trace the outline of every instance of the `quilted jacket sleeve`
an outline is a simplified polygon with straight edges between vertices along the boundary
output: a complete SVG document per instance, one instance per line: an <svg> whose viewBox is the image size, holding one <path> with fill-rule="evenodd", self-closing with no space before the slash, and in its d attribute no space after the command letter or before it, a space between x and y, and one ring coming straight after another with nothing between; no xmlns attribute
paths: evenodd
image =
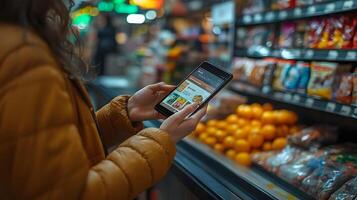
<svg viewBox="0 0 357 200"><path fill-rule="evenodd" d="M145 129L125 141L104 160L90 168L89 162L81 142L81 138L75 123L74 110L66 86L65 80L60 71L51 66L44 65L34 67L0 88L0 178L0 193L4 199L131 199L161 178L169 168L175 153L175 147L168 134L158 129Z"/></svg>
<svg viewBox="0 0 357 200"><path fill-rule="evenodd" d="M117 144L122 142L138 132L143 129L143 124L140 122L131 122L128 117L127 108L127 103L130 96L119 96L114 99L108 104L104 106L96 113L98 124L103 136L103 142L109 147Z"/></svg>

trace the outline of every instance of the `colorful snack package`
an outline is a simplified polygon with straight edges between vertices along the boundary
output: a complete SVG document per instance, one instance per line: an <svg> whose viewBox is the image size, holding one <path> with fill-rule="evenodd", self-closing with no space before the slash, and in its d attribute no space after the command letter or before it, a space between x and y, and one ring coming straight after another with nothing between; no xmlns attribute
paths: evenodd
<svg viewBox="0 0 357 200"><path fill-rule="evenodd" d="M353 38L353 48L357 48L357 32L356 30Z"/></svg>
<svg viewBox="0 0 357 200"><path fill-rule="evenodd" d="M277 63L277 67L274 74L273 88L274 88L278 90L285 90L284 83L289 73L289 71L293 66L295 63L294 61L286 60L279 60Z"/></svg>
<svg viewBox="0 0 357 200"><path fill-rule="evenodd" d="M304 46L310 48L317 48L323 33L325 25L326 25L326 20L319 19L315 19L310 21L308 26L308 30L306 33L305 39Z"/></svg>
<svg viewBox="0 0 357 200"><path fill-rule="evenodd" d="M302 61L298 62L297 63L296 65L299 70L300 77L298 82L297 85L297 92L305 94L307 90L308 85L310 77L310 64L307 62L300 62Z"/></svg>
<svg viewBox="0 0 357 200"><path fill-rule="evenodd" d="M235 80L244 81L248 81L250 75L254 67L254 62L252 59L244 58L240 58L238 57L234 59L232 69L233 67L232 71L234 79Z"/></svg>
<svg viewBox="0 0 357 200"><path fill-rule="evenodd" d="M296 159L300 154L301 154L302 150L298 148L290 146L288 146L283 149L283 150L279 152L275 155L267 159L266 164L268 171L279 174L280 168L280 167L289 163Z"/></svg>
<svg viewBox="0 0 357 200"><path fill-rule="evenodd" d="M342 44L335 45L336 48L342 48L346 49L353 48L353 38L354 36L357 32L357 16L349 15L351 16L342 16L344 21L343 24L344 24L342 36Z"/></svg>
<svg viewBox="0 0 357 200"><path fill-rule="evenodd" d="M347 182L339 189L330 196L329 200L353 200L357 198L357 177L356 177L354 178L353 178Z"/></svg>
<svg viewBox="0 0 357 200"><path fill-rule="evenodd" d="M269 166L267 162L268 159L276 155L279 152L273 151L264 151L266 152L261 152L252 154L252 158L253 162L259 165L265 169L268 170L269 168Z"/></svg>
<svg viewBox="0 0 357 200"><path fill-rule="evenodd" d="M283 9L294 8L296 5L296 0L273 0L271 6L272 10L279 10Z"/></svg>
<svg viewBox="0 0 357 200"><path fill-rule="evenodd" d="M338 102L346 104L351 104L352 100L353 84L353 78L352 74L348 73L346 74L342 74L339 82L338 89L337 89L335 94L335 98Z"/></svg>
<svg viewBox="0 0 357 200"><path fill-rule="evenodd" d="M298 48L303 48L304 46L305 37L307 30L307 22L305 21L297 21L296 24L296 31L294 33L293 43L293 47Z"/></svg>
<svg viewBox="0 0 357 200"><path fill-rule="evenodd" d="M332 48L333 44L332 41L334 32L339 23L338 24L338 19L334 17L330 17L323 20L325 21L325 26L323 32L322 32L320 40L317 46L317 48L322 49L328 48ZM342 39L342 31L339 31L340 35L339 37L341 41ZM342 27L344 25L341 25L341 29Z"/></svg>
<svg viewBox="0 0 357 200"><path fill-rule="evenodd" d="M310 80L308 85L308 89L307 91L308 95L317 96L328 99L332 99L332 90L334 78L334 75L337 69L338 64L337 63L327 62L312 62L311 65L311 73Z"/></svg>
<svg viewBox="0 0 357 200"><path fill-rule="evenodd" d="M294 41L294 34L296 31L296 27L295 23L290 22L286 22L281 25L281 29L278 43L279 45L279 47L284 47L289 48L293 47Z"/></svg>
<svg viewBox="0 0 357 200"><path fill-rule="evenodd" d="M267 58L263 60L265 61L267 65L266 70L264 77L263 84L265 86L271 87L273 82L274 76L274 72L276 68L277 63L277 59L273 58Z"/></svg>

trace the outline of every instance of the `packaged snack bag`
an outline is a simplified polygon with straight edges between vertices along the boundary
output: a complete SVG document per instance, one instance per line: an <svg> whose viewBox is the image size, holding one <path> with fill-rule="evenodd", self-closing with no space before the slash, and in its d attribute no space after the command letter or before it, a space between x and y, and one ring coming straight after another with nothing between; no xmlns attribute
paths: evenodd
<svg viewBox="0 0 357 200"><path fill-rule="evenodd" d="M295 63L294 61L284 60L279 60L277 64L277 67L275 71L274 76L273 87L278 90L285 90L284 83L289 73L289 71Z"/></svg>
<svg viewBox="0 0 357 200"><path fill-rule="evenodd" d="M333 35L336 28L337 25L338 27L338 22L337 18L333 17L329 17L329 18L324 19L325 23L324 29L321 35L320 41L319 42L317 46L317 48L323 49L328 48L332 48L333 44L332 42L333 38ZM339 31L339 39L341 42L342 38L342 31ZM341 27L341 29L343 25L342 23Z"/></svg>
<svg viewBox="0 0 357 200"><path fill-rule="evenodd" d="M272 86L273 81L274 77L274 72L276 68L277 63L277 59L273 58L267 58L263 60L266 62L267 68L266 66L266 71L264 76L263 85L266 86Z"/></svg>
<svg viewBox="0 0 357 200"><path fill-rule="evenodd" d="M281 151L275 155L267 159L266 163L267 169L267 170L277 174L281 173L280 172L280 167L289 163L296 159L296 158L301 154L302 150L298 148L290 146L287 146Z"/></svg>
<svg viewBox="0 0 357 200"><path fill-rule="evenodd" d="M296 5L296 0L273 0L271 6L272 4L272 9L274 10L278 10L290 8L294 8Z"/></svg>
<svg viewBox="0 0 357 200"><path fill-rule="evenodd" d="M352 15L348 16L342 16L343 20L344 28L343 26L342 40L342 44L338 44L334 46L337 48L342 48L346 49L353 48L353 38L354 36L357 32L357 16L355 15Z"/></svg>
<svg viewBox="0 0 357 200"><path fill-rule="evenodd" d="M352 97L352 103L353 105L357 105L357 67L355 71L352 75L353 90Z"/></svg>
<svg viewBox="0 0 357 200"><path fill-rule="evenodd" d="M281 27L280 34L278 44L279 42L279 47L284 47L289 48L293 47L294 41L294 34L296 31L296 27L295 23L290 22L286 22L281 25Z"/></svg>
<svg viewBox="0 0 357 200"><path fill-rule="evenodd" d="M288 143L302 148L309 149L316 149L322 147L322 146L335 143L337 141L338 137L337 127L325 125L319 125L317 126L309 127L302 130L298 133L289 136L288 139Z"/></svg>
<svg viewBox="0 0 357 200"><path fill-rule="evenodd" d="M310 48L317 48L323 33L325 25L326 25L326 20L320 19L314 19L309 22L308 30L306 33L305 39L304 46Z"/></svg>
<svg viewBox="0 0 357 200"><path fill-rule="evenodd" d="M258 60L253 64L255 64L253 69L249 77L249 79L250 83L256 86L262 86L265 72L267 68L267 63L263 60Z"/></svg>
<svg viewBox="0 0 357 200"><path fill-rule="evenodd" d="M308 26L306 21L297 21L296 24L296 31L294 33L293 43L293 47L298 48L302 48L304 47L305 35L307 31L307 26Z"/></svg>
<svg viewBox="0 0 357 200"><path fill-rule="evenodd" d="M299 70L300 77L298 82L297 85L297 92L305 94L306 92L310 77L310 64L307 62L297 62L297 64L296 65Z"/></svg>
<svg viewBox="0 0 357 200"><path fill-rule="evenodd" d="M275 33L273 30L274 27L272 26L255 26L249 29L248 28L248 33L247 37L243 39L245 42L245 47L260 46L268 47L272 47L274 42L275 34Z"/></svg>
<svg viewBox="0 0 357 200"><path fill-rule="evenodd" d="M338 64L337 63L327 62L312 62L311 65L311 74L307 92L308 92L308 95L320 96L320 97L328 99L331 99L332 95L332 90L335 72L336 72Z"/></svg>
<svg viewBox="0 0 357 200"><path fill-rule="evenodd" d="M234 59L232 69L234 80L244 81L248 81L251 73L254 67L254 60L246 58L240 58L238 57Z"/></svg>
<svg viewBox="0 0 357 200"><path fill-rule="evenodd" d="M348 74L342 74L338 85L338 89L337 89L335 94L335 98L338 102L346 104L351 104L352 100L353 84L353 77L351 73L346 73Z"/></svg>
<svg viewBox="0 0 357 200"><path fill-rule="evenodd" d="M273 151L264 151L266 152L261 152L252 154L252 158L253 162L259 165L265 169L268 170L269 168L269 166L267 162L268 159L276 155L279 152Z"/></svg>
<svg viewBox="0 0 357 200"><path fill-rule="evenodd" d="M347 182L339 189L330 196L329 200L353 200L357 198L357 177L355 177L353 178Z"/></svg>
<svg viewBox="0 0 357 200"><path fill-rule="evenodd" d="M356 30L353 38L353 48L357 48L357 32Z"/></svg>

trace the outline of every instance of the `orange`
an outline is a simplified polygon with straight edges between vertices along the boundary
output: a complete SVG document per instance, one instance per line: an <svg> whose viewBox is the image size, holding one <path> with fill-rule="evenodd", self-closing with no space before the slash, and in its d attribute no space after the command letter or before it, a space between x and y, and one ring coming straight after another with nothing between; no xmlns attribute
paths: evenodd
<svg viewBox="0 0 357 200"><path fill-rule="evenodd" d="M239 127L239 126L235 124L231 124L226 127L226 131L231 134L233 134Z"/></svg>
<svg viewBox="0 0 357 200"><path fill-rule="evenodd" d="M210 120L207 122L207 126L211 127L215 127L217 125L218 121L219 120Z"/></svg>
<svg viewBox="0 0 357 200"><path fill-rule="evenodd" d="M275 138L276 133L276 129L274 125L268 124L266 125L264 125L261 130L261 134L262 134L265 140L271 140Z"/></svg>
<svg viewBox="0 0 357 200"><path fill-rule="evenodd" d="M215 127L208 127L206 130L207 134L210 135L215 135L215 134L217 130Z"/></svg>
<svg viewBox="0 0 357 200"><path fill-rule="evenodd" d="M237 110L238 115L241 117L249 119L250 118L253 116L252 111L252 110L251 106L247 105L240 105Z"/></svg>
<svg viewBox="0 0 357 200"><path fill-rule="evenodd" d="M272 104L269 103L265 103L265 105L264 103L262 107L264 111L272 111L274 109L272 105Z"/></svg>
<svg viewBox="0 0 357 200"><path fill-rule="evenodd" d="M251 126L254 127L260 128L262 124L259 120L252 120L251 122Z"/></svg>
<svg viewBox="0 0 357 200"><path fill-rule="evenodd" d="M238 119L239 119L237 115L233 114L229 115L226 119L226 122L232 124L233 124L237 123Z"/></svg>
<svg viewBox="0 0 357 200"><path fill-rule="evenodd" d="M225 130L227 126L227 122L223 121L219 121L216 126L218 128L222 130Z"/></svg>
<svg viewBox="0 0 357 200"><path fill-rule="evenodd" d="M296 113L289 111L288 110L288 114L287 117L288 115L287 123L290 125L296 124L297 120L298 122L298 117Z"/></svg>
<svg viewBox="0 0 357 200"><path fill-rule="evenodd" d="M258 148L262 146L264 141L264 139L262 135L260 134L250 134L248 137L248 142L249 142L251 147L254 148Z"/></svg>
<svg viewBox="0 0 357 200"><path fill-rule="evenodd" d="M250 145L247 141L243 139L240 139L236 141L234 145L234 147L235 151L239 153L242 152L249 152L250 150Z"/></svg>
<svg viewBox="0 0 357 200"><path fill-rule="evenodd" d="M269 142L265 142L263 145L262 149L265 151L269 151L272 150L272 144Z"/></svg>
<svg viewBox="0 0 357 200"><path fill-rule="evenodd" d="M226 151L225 155L229 158L232 159L234 159L236 155L236 153L233 149L229 149L231 150Z"/></svg>
<svg viewBox="0 0 357 200"><path fill-rule="evenodd" d="M264 111L262 107L260 105L258 106L252 106L252 114L253 118L257 119L261 119L260 118Z"/></svg>
<svg viewBox="0 0 357 200"><path fill-rule="evenodd" d="M272 146L273 150L279 150L283 149L286 145L287 141L286 138L282 137L278 137L280 138L276 138L273 143Z"/></svg>
<svg viewBox="0 0 357 200"><path fill-rule="evenodd" d="M275 117L274 112L270 111L266 111L262 114L261 119L262 123L267 124L274 124L275 122Z"/></svg>
<svg viewBox="0 0 357 200"><path fill-rule="evenodd" d="M275 119L277 124L287 124L289 120L289 112L286 110L279 110L274 112Z"/></svg>
<svg viewBox="0 0 357 200"><path fill-rule="evenodd" d="M282 126L278 126L276 132L276 136L279 137L284 137L288 135L289 133L289 127L286 125L280 125Z"/></svg>
<svg viewBox="0 0 357 200"><path fill-rule="evenodd" d="M199 140L204 141L205 141L205 140L208 136L208 134L204 132L205 133L201 133L198 138Z"/></svg>
<svg viewBox="0 0 357 200"><path fill-rule="evenodd" d="M222 153L224 150L224 146L222 144L218 143L213 146L214 150L216 150L218 152Z"/></svg>
<svg viewBox="0 0 357 200"><path fill-rule="evenodd" d="M242 153L238 153L235 157L235 161L239 164L244 166L248 166L247 167L251 165L252 163L251 158L249 154L245 152L240 152Z"/></svg>
<svg viewBox="0 0 357 200"><path fill-rule="evenodd" d="M250 105L253 107L258 107L262 108L262 105L258 103L254 103Z"/></svg>
<svg viewBox="0 0 357 200"><path fill-rule="evenodd" d="M242 127L248 124L248 121L246 119L240 118L239 120L238 118L237 125L240 127Z"/></svg>
<svg viewBox="0 0 357 200"><path fill-rule="evenodd" d="M247 129L241 128L239 129L238 129L234 132L233 136L237 139L246 139L248 137L248 133Z"/></svg>
<svg viewBox="0 0 357 200"><path fill-rule="evenodd" d="M260 134L260 128L256 127L252 127L250 130L249 134L252 135L256 135Z"/></svg>
<svg viewBox="0 0 357 200"><path fill-rule="evenodd" d="M212 146L216 144L217 143L217 139L214 137L208 136L210 137L207 137L204 141L207 145Z"/></svg>
<svg viewBox="0 0 357 200"><path fill-rule="evenodd" d="M227 136L227 132L221 130L217 130L215 133L215 137L216 137L218 141L223 141L226 136Z"/></svg>
<svg viewBox="0 0 357 200"><path fill-rule="evenodd" d="M204 130L205 132L206 126L202 123L198 123L195 129L195 132L199 133L198 134L203 132Z"/></svg>
<svg viewBox="0 0 357 200"><path fill-rule="evenodd" d="M228 136L224 138L223 143L225 146L225 147L230 148L232 148L234 145L235 140L233 136Z"/></svg>

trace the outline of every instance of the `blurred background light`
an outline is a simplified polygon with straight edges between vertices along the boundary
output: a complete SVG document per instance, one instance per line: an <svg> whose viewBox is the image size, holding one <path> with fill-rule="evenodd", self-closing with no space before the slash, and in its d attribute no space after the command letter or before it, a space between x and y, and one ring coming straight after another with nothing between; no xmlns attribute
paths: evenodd
<svg viewBox="0 0 357 200"><path fill-rule="evenodd" d="M143 24L145 21L145 16L142 14L129 14L127 17L127 22L131 24Z"/></svg>
<svg viewBox="0 0 357 200"><path fill-rule="evenodd" d="M157 16L157 15L156 11L152 10L148 10L150 11L147 11L145 15L146 19L150 20L154 20Z"/></svg>

